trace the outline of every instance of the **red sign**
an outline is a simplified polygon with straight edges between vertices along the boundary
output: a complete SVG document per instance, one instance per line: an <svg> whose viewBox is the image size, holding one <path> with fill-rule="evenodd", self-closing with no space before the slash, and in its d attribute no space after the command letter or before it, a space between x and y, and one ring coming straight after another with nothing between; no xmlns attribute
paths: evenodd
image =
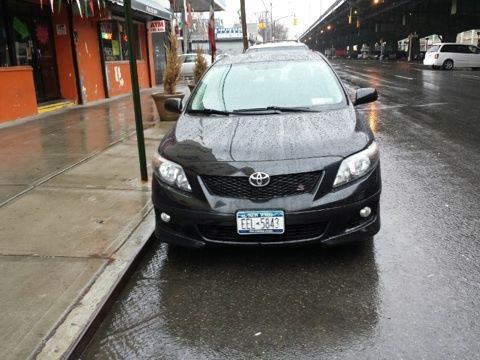
<svg viewBox="0 0 480 360"><path fill-rule="evenodd" d="M161 20L157 21L151 21L147 23L147 27L149 32L152 33L165 32L166 26L165 21Z"/></svg>

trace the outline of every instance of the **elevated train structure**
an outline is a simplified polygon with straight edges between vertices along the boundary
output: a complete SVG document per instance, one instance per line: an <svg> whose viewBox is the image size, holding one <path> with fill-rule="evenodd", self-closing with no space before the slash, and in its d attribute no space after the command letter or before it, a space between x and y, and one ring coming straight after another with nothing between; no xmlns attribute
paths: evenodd
<svg viewBox="0 0 480 360"><path fill-rule="evenodd" d="M409 55L419 51L419 39L437 33L442 42L456 42L457 34L469 30L480 29L480 0L337 0L332 5L303 35L298 39L314 50L324 51L328 49L348 49L349 53L355 48L358 52L363 45L372 49L379 44L387 49L396 50L398 41L409 38Z"/></svg>

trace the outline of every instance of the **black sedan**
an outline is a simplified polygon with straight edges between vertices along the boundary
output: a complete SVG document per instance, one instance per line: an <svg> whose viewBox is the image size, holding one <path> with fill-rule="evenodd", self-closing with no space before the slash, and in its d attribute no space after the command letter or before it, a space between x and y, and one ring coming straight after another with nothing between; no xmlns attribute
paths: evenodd
<svg viewBox="0 0 480 360"><path fill-rule="evenodd" d="M166 243L191 247L202 247L208 245L276 245L318 243L330 245L372 238L380 229L380 212L379 203L381 188L379 150L369 126L355 111L355 106L377 100L375 89L358 89L354 101L350 100L340 80L324 56L306 51L286 54L255 53L226 58L214 64L199 83L184 108L178 100L168 100L166 106L171 111L182 112L178 122L162 141L153 160L152 196L156 215L156 237Z"/></svg>

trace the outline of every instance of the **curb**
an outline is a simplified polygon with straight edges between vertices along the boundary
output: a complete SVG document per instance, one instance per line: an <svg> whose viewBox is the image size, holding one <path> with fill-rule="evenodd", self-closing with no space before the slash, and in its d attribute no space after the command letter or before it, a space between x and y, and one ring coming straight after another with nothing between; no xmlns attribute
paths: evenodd
<svg viewBox="0 0 480 360"><path fill-rule="evenodd" d="M43 347L32 357L38 359L78 359L105 317L108 313L116 298L124 287L143 256L151 244L154 238L155 217L152 204L150 208L134 230L130 233L125 242L101 271L91 282L86 290L70 308L64 319L52 332L45 342Z"/></svg>

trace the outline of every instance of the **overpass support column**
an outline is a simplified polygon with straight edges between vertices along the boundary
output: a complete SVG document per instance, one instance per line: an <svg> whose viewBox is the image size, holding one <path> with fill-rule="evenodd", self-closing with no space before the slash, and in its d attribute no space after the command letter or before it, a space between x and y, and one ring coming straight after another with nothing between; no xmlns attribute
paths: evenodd
<svg viewBox="0 0 480 360"><path fill-rule="evenodd" d="M442 41L443 42L450 42L455 43L456 41L457 35L456 31L455 33L451 32L453 33L445 33L441 35Z"/></svg>
<svg viewBox="0 0 480 360"><path fill-rule="evenodd" d="M408 45L408 61L411 61L415 59L415 55L419 54L420 52L420 41L419 36L415 33L408 35L409 42Z"/></svg>

